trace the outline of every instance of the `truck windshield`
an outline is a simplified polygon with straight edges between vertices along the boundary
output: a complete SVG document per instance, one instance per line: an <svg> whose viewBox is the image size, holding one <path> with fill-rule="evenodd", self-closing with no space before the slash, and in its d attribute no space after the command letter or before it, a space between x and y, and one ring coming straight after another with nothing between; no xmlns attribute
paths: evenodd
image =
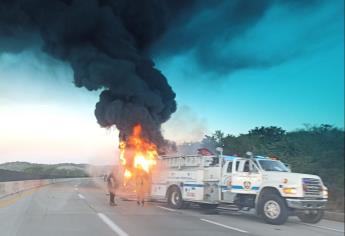
<svg viewBox="0 0 345 236"><path fill-rule="evenodd" d="M258 160L259 163L261 167L264 171L273 171L286 172L290 171L288 169L282 162L274 160Z"/></svg>

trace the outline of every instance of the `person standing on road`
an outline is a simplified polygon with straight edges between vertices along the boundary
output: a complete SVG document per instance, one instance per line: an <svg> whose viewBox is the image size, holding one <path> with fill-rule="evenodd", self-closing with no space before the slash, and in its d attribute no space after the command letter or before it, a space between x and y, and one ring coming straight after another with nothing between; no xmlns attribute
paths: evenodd
<svg viewBox="0 0 345 236"><path fill-rule="evenodd" d="M115 169L113 169L109 175L108 174L107 181L108 189L110 197L110 201L109 202L110 206L116 206L117 204L115 202L116 190L118 186L118 181L115 174Z"/></svg>
<svg viewBox="0 0 345 236"><path fill-rule="evenodd" d="M148 177L144 170L142 168L138 168L136 176L136 186L137 200L137 204L143 206L144 206L145 199L145 195L147 188L147 179Z"/></svg>

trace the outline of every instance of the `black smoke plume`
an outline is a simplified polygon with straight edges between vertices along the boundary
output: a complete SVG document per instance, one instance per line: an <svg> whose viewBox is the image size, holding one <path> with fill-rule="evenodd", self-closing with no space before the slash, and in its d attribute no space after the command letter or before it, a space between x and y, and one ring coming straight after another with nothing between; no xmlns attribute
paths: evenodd
<svg viewBox="0 0 345 236"><path fill-rule="evenodd" d="M60 60L67 62L72 67L76 86L94 90L102 90L95 112L98 123L103 127L115 125L120 131L120 138L125 138L131 131L134 124L141 123L143 127L143 135L162 149L167 143L163 138L160 131L161 124L165 122L176 109L175 94L160 71L156 69L148 54L153 53L168 56L181 53L192 52L203 70L228 73L245 68L269 67L280 63L296 54L290 53L277 57L262 58L258 55L242 55L232 50L224 51L223 46L229 45L256 25L272 7L278 5L288 7L292 12L307 9L324 1L318 0L230 0L118 0L0 0L0 52L10 52L15 53L27 48L40 45L43 51Z"/></svg>
<svg viewBox="0 0 345 236"><path fill-rule="evenodd" d="M175 94L160 71L156 69L154 63L146 54L147 49L164 31L169 21L188 5L183 1L165 0L7 0L0 0L0 52L17 52L42 43L42 50L55 58L67 62L72 67L74 74L74 82L77 87L84 87L90 90L102 90L99 101L96 105L95 115L99 124L103 127L109 127L115 124L120 132L120 138L124 138L131 133L132 128L137 122L143 125L143 135L162 149L167 144L160 131L161 124L169 119L170 115L176 110Z"/></svg>

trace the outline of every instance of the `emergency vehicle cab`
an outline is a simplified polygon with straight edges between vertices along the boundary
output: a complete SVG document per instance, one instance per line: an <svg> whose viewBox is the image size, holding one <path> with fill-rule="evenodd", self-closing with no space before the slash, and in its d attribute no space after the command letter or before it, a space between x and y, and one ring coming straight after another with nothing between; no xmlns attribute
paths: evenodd
<svg viewBox="0 0 345 236"><path fill-rule="evenodd" d="M240 210L244 210L255 209L257 215L261 216L266 222L273 224L283 224L287 219L289 215L297 215L303 222L312 223L317 223L323 218L323 211L327 202L328 194L327 189L320 178L315 175L292 173L287 166L278 160L273 160L269 158L258 156L247 158L232 156L211 156L191 155L189 156L163 156L159 157L156 168L152 174L151 198L159 200L165 199L171 208L182 208L187 207L189 203L197 203L203 208L216 208L220 204L230 204L235 206Z"/></svg>

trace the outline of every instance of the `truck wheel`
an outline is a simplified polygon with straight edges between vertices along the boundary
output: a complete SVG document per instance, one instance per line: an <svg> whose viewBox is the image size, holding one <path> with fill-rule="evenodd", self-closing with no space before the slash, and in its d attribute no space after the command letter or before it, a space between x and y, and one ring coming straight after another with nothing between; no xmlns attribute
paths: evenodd
<svg viewBox="0 0 345 236"><path fill-rule="evenodd" d="M216 209L218 206L218 204L212 204L202 203L198 205L203 209Z"/></svg>
<svg viewBox="0 0 345 236"><path fill-rule="evenodd" d="M297 215L300 220L305 223L315 224L319 222L323 217L324 215L324 211L322 210L306 210L308 211L303 211L297 212Z"/></svg>
<svg viewBox="0 0 345 236"><path fill-rule="evenodd" d="M170 191L169 190L168 199L168 205L172 208L179 209L183 208L184 203L183 201L181 192L179 188L177 187L172 187Z"/></svg>
<svg viewBox="0 0 345 236"><path fill-rule="evenodd" d="M263 195L259 204L259 212L260 214L266 222L272 224L276 225L280 225L285 223L288 217L288 209L285 202L283 198L282 198L276 194L265 194L267 195Z"/></svg>

